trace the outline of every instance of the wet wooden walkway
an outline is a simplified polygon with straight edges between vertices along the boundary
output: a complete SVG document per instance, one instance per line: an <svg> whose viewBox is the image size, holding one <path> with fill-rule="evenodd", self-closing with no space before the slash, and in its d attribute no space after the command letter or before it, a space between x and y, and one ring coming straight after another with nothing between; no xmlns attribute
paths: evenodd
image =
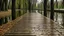
<svg viewBox="0 0 64 36"><path fill-rule="evenodd" d="M59 30L61 30L61 26L60 26L56 23L49 19L50 18L45 17L39 13L33 13L35 12L31 13L28 13L24 15L20 21L13 26L13 28L12 28L7 32L3 35L6 36L64 36L62 32L64 32Z"/></svg>

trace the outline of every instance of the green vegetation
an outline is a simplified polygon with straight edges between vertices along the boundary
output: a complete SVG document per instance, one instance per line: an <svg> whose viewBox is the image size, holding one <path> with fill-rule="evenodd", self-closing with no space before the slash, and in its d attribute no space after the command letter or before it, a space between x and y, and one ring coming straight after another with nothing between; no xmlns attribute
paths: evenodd
<svg viewBox="0 0 64 36"><path fill-rule="evenodd" d="M8 0L0 0L0 11L7 11L8 9ZM1 25L8 22L8 18L6 16L5 18L1 18L0 21L0 25Z"/></svg>
<svg viewBox="0 0 64 36"><path fill-rule="evenodd" d="M51 17L50 15L51 19L53 19L54 13L54 9L63 9L64 8L64 0L63 1L63 2L59 2L56 0L56 2L51 4L50 5L51 2L50 1L46 1L46 0L43 2L43 1L37 4L37 2L32 4L30 1L31 0L8 0L10 1L6 0L0 0L0 11L8 11L10 9L11 10L12 8L12 12L11 15L7 16L3 17L5 18L0 18L0 25L1 25L8 22L10 19L15 20L13 19L17 19L16 18L21 16L27 12L28 9L29 11L29 12L34 9L38 9L36 10L40 11L41 15L42 14L42 10L44 10L44 16L47 16L47 10L50 9L51 9ZM52 2L53 2L53 1L52 0ZM54 4L54 5L53 6L53 4Z"/></svg>
<svg viewBox="0 0 64 36"><path fill-rule="evenodd" d="M6 0L0 0L0 11L8 11L10 9L11 10L12 8L12 14L9 16L3 17L5 18L0 18L0 25L7 23L8 21L12 19L12 20L16 19L16 18L21 16L26 13L26 12L28 8L28 1L26 0L8 0L10 1Z"/></svg>

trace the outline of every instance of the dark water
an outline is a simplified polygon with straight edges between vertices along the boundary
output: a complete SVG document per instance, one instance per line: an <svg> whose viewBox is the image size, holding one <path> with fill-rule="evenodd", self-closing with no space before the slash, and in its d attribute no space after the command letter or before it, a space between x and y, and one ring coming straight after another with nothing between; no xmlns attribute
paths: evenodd
<svg viewBox="0 0 64 36"><path fill-rule="evenodd" d="M59 24L64 27L64 13L56 12L54 12L54 21L58 23ZM47 17L50 18L50 12L47 12ZM40 12L43 16L44 12L43 11L39 11L39 14ZM37 12L38 12L38 11L37 10Z"/></svg>
<svg viewBox="0 0 64 36"><path fill-rule="evenodd" d="M54 14L54 21L61 25L62 26L64 26L63 23L64 25L64 13L60 13L56 12ZM50 19L50 12L48 12L48 16Z"/></svg>

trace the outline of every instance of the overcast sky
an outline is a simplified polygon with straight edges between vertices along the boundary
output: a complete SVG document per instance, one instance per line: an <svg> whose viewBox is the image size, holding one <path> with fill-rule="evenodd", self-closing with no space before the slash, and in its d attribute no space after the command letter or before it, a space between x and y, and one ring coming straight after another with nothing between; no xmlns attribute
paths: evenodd
<svg viewBox="0 0 64 36"><path fill-rule="evenodd" d="M42 0L37 0L37 3L40 3L41 1Z"/></svg>

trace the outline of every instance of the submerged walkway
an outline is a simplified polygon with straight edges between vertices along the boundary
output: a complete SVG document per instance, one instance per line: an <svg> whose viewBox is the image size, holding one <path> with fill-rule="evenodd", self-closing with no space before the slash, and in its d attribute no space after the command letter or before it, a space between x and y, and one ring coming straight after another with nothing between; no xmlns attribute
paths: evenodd
<svg viewBox="0 0 64 36"><path fill-rule="evenodd" d="M58 25L51 20L45 17L39 13L28 13L24 15L21 20L17 24L13 26L13 28L12 28L5 34L5 36L64 36L62 35L62 32L59 32L59 30L58 29L60 29L60 27L58 27ZM57 27L58 27L58 28Z"/></svg>

